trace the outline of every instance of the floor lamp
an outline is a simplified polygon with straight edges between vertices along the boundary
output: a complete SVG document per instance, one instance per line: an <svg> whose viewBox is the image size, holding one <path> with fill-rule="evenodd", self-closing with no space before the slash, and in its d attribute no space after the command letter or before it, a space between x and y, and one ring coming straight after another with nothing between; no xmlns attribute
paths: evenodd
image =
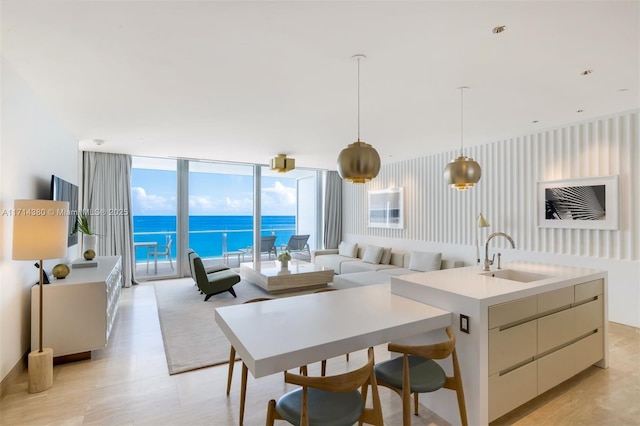
<svg viewBox="0 0 640 426"><path fill-rule="evenodd" d="M479 229L489 227L490 225L484 216L480 213L477 218L476 237L476 260L477 264L480 264L481 258L480 260L479 247L479 243L478 239Z"/></svg>
<svg viewBox="0 0 640 426"><path fill-rule="evenodd" d="M49 389L53 383L53 350L49 348L43 348L43 283L44 279L43 260L66 257L68 236L68 202L44 200L15 200L13 220L13 245L12 256L13 260L39 260L39 347L36 351L33 347L28 357L29 393L37 393Z"/></svg>

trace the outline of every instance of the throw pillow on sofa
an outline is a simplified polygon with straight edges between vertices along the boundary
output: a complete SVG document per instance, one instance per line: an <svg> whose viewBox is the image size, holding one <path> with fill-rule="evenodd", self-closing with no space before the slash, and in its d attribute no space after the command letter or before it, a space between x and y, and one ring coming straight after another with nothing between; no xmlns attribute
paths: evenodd
<svg viewBox="0 0 640 426"><path fill-rule="evenodd" d="M383 247L368 245L365 250L362 261L366 263L375 264L379 264L383 254Z"/></svg>
<svg viewBox="0 0 640 426"><path fill-rule="evenodd" d="M412 251L410 257L408 269L416 271L425 272L436 270L438 270L441 268L441 264L442 254L440 253L422 252Z"/></svg>
<svg viewBox="0 0 640 426"><path fill-rule="evenodd" d="M391 264L390 263L391 259L391 248L383 248L383 253L379 263L385 265Z"/></svg>
<svg viewBox="0 0 640 426"><path fill-rule="evenodd" d="M353 257L351 258L357 257L357 244L355 243L348 243L343 241L339 245L338 249L339 253L339 255L349 257Z"/></svg>

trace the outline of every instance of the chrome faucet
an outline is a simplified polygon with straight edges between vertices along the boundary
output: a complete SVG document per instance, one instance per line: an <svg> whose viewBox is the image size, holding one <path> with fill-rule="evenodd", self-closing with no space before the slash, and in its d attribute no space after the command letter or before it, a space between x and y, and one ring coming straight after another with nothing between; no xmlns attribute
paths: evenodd
<svg viewBox="0 0 640 426"><path fill-rule="evenodd" d="M515 244L512 238L508 234L501 232L491 233L486 239L485 242L485 253L484 266L483 271L490 271L490 266L494 264L495 254L489 260L488 253L488 247L490 240L497 236L501 236L507 239L511 244L512 248L515 248Z"/></svg>

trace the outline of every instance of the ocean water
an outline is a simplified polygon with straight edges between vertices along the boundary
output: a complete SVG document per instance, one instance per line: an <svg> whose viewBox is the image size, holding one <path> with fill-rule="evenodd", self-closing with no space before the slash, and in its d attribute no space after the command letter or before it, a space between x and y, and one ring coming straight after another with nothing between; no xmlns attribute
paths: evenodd
<svg viewBox="0 0 640 426"><path fill-rule="evenodd" d="M201 257L220 257L224 251L236 251L253 245L253 216L189 216L189 247L196 251ZM133 216L134 242L157 242L160 247L165 245L167 236L171 237L174 242L171 247L172 257L176 259L176 216ZM287 243L291 235L295 234L295 216L262 216L262 236L276 235L276 247ZM136 261L146 261L147 251L146 247L137 247L136 252Z"/></svg>

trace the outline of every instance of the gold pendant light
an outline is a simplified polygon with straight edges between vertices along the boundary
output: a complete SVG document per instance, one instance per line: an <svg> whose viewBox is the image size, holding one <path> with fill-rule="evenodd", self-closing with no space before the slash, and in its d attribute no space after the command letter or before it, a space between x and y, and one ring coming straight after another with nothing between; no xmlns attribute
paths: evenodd
<svg viewBox="0 0 640 426"><path fill-rule="evenodd" d="M357 141L349 144L347 148L343 149L339 155L337 162L337 170L342 179L355 183L365 183L376 177L380 169L380 158L378 153L370 144L360 141L360 59L366 59L366 55L358 54L352 57L357 60L358 66L358 86L357 95L358 99L357 106Z"/></svg>
<svg viewBox="0 0 640 426"><path fill-rule="evenodd" d="M469 87L460 87L461 97L461 149L460 156L448 163L444 172L444 177L448 185L459 190L465 190L474 186L481 179L481 167L473 158L463 156L463 91Z"/></svg>

